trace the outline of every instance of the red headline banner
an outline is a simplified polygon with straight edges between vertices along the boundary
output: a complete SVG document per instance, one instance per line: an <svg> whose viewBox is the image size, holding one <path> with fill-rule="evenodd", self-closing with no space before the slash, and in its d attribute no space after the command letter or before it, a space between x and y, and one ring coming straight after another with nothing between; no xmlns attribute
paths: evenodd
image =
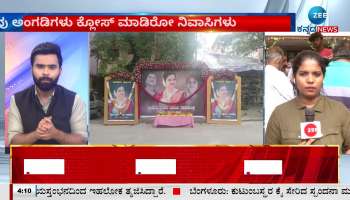
<svg viewBox="0 0 350 200"><path fill-rule="evenodd" d="M40 31L41 32L204 32L208 31L219 32L272 32L277 31L286 32L291 31L292 17L288 16L215 16L187 15L185 16L24 16L23 22L23 31L34 32Z"/></svg>
<svg viewBox="0 0 350 200"><path fill-rule="evenodd" d="M96 146L76 147L62 146L48 147L18 146L12 148L12 183L338 183L338 147L334 146L316 147L276 146L198 147L119 147L115 146L105 147Z"/></svg>

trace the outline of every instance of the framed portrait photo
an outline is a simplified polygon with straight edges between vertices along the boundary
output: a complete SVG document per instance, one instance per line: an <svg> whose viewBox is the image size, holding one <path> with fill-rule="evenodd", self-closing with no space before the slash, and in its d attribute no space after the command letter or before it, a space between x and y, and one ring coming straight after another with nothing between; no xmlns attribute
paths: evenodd
<svg viewBox="0 0 350 200"><path fill-rule="evenodd" d="M143 119L157 116L160 113L165 113L172 112L186 114L192 114L192 116L204 119L206 115L205 108L205 103L202 102L206 99L205 91L206 93L206 82L208 67L203 63L196 62L192 63L160 62L146 62L142 63L139 63L136 68L136 80L139 86L140 118Z"/></svg>
<svg viewBox="0 0 350 200"><path fill-rule="evenodd" d="M226 79L215 78L215 76L209 76L207 83L207 123L230 124L240 124L241 116L240 117L241 111L241 78L235 74L231 79L224 78Z"/></svg>
<svg viewBox="0 0 350 200"><path fill-rule="evenodd" d="M138 124L138 98L137 87L136 82L132 81L124 80L119 80L110 76L105 77L104 102L104 124L108 125L119 124Z"/></svg>

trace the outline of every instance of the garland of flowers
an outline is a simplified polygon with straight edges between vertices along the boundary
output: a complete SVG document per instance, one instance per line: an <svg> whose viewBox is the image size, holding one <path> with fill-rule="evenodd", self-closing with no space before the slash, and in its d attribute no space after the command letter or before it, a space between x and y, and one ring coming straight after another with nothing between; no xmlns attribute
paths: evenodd
<svg viewBox="0 0 350 200"><path fill-rule="evenodd" d="M210 71L210 75L212 75L214 80L235 80L236 78L236 73L230 70L226 69L222 69L220 70L212 70Z"/></svg>
<svg viewBox="0 0 350 200"><path fill-rule="evenodd" d="M108 76L112 79L122 81L134 81L135 77L132 74L132 73L125 71L117 71L119 72L114 72L107 75Z"/></svg>
<svg viewBox="0 0 350 200"><path fill-rule="evenodd" d="M145 70L190 70L197 69L201 71L201 78L205 79L208 77L209 73L209 69L207 65L205 63L201 62L194 62L190 63L180 62L173 63L165 62L143 62L137 64L135 70L134 75L135 73L135 79L137 83L142 84L142 71Z"/></svg>

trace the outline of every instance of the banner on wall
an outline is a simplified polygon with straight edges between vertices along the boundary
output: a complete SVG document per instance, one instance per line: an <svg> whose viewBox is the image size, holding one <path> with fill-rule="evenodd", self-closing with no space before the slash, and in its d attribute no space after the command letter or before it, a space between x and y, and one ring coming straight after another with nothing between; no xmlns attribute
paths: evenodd
<svg viewBox="0 0 350 200"><path fill-rule="evenodd" d="M142 77L142 83L140 95L140 109L142 117L149 116L153 116L161 112L168 112L166 111L174 112L191 113L195 116L205 116L205 80L202 78L200 70L193 69L177 70L172 69L152 70L143 70L141 75Z"/></svg>

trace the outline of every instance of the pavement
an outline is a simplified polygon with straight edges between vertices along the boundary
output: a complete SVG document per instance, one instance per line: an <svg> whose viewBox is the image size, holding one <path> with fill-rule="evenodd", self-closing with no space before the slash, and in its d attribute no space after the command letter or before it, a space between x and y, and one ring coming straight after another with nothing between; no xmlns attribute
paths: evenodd
<svg viewBox="0 0 350 200"><path fill-rule="evenodd" d="M184 145L201 144L205 145L212 144L262 144L263 140L263 121L252 121L244 122L240 125L216 125L203 123L199 124L197 123L194 128L154 128L151 123L142 123L135 125L104 126L101 120L90 120L90 144L141 144L164 145Z"/></svg>
<svg viewBox="0 0 350 200"><path fill-rule="evenodd" d="M183 127L177 128L154 128L151 122L143 122L136 125L111 125L107 126L103 125L103 118L90 120L90 136L89 140L90 144L128 144L151 145L223 145L228 144L232 145L247 144L263 144L263 132L262 109L258 108L254 108L242 112L242 121L240 125L208 124L204 122L200 123L196 122L194 128Z"/></svg>

